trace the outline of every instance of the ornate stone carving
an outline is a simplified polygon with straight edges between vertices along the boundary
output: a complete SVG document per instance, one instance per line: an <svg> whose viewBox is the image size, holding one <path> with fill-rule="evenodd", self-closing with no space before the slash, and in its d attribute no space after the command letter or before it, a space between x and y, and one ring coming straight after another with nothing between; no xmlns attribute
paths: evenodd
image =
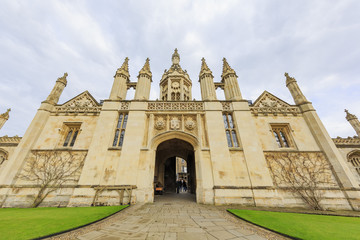
<svg viewBox="0 0 360 240"><path fill-rule="evenodd" d="M221 102L223 110L224 111L230 111L231 109L230 102Z"/></svg>
<svg viewBox="0 0 360 240"><path fill-rule="evenodd" d="M2 137L0 137L0 146L17 146L20 142L22 138L18 136L17 135L12 137L9 137L6 135Z"/></svg>
<svg viewBox="0 0 360 240"><path fill-rule="evenodd" d="M291 114L295 116L301 113L299 108L295 106L293 106L278 98L270 93L266 91L264 91L260 96L254 103L250 108L251 112L256 116L260 114L266 115L271 114L275 115L280 114L284 115L285 116L289 114Z"/></svg>
<svg viewBox="0 0 360 240"><path fill-rule="evenodd" d="M171 111L174 110L193 111L203 111L204 109L203 103L201 102L152 102L148 103L148 110L160 111L163 110Z"/></svg>
<svg viewBox="0 0 360 240"><path fill-rule="evenodd" d="M101 109L101 107L99 103L94 99L88 91L84 92L65 103L56 107L56 113L64 113L69 114L74 113L78 114L79 113L99 113Z"/></svg>
<svg viewBox="0 0 360 240"><path fill-rule="evenodd" d="M359 147L360 145L360 138L356 136L352 137L344 138L339 137L335 138L332 139L338 148L339 147L346 147L355 146Z"/></svg>
<svg viewBox="0 0 360 240"><path fill-rule="evenodd" d="M120 110L128 110L129 108L129 102L122 102L120 108Z"/></svg>
<svg viewBox="0 0 360 240"><path fill-rule="evenodd" d="M196 126L196 122L194 121L192 117L187 117L184 123L185 123L185 128L189 130L193 130Z"/></svg>
<svg viewBox="0 0 360 240"><path fill-rule="evenodd" d="M162 117L158 117L156 120L154 125L155 129L160 130L164 129L166 125L166 122L164 118Z"/></svg>
<svg viewBox="0 0 360 240"><path fill-rule="evenodd" d="M180 128L180 121L178 117L176 116L172 117L171 116L170 125L170 129L175 130L179 130Z"/></svg>

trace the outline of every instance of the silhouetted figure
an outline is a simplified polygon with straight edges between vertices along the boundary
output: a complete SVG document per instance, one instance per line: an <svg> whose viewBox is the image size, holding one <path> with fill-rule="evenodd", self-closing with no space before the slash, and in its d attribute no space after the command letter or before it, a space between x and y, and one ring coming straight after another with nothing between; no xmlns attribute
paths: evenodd
<svg viewBox="0 0 360 240"><path fill-rule="evenodd" d="M181 180L178 180L176 183L176 191L178 195L180 190L180 189L182 185Z"/></svg>
<svg viewBox="0 0 360 240"><path fill-rule="evenodd" d="M184 192L188 191L187 190L187 184L185 180L183 180L182 183L182 187Z"/></svg>

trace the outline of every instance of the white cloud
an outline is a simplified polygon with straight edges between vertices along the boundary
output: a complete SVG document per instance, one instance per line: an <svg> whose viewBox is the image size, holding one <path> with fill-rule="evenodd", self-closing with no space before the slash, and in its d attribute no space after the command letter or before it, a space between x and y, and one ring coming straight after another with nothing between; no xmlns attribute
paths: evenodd
<svg viewBox="0 0 360 240"><path fill-rule="evenodd" d="M288 72L297 79L300 86L307 97L314 105L332 136L345 136L355 134L344 118L343 108L347 108L360 117L358 94L360 87L359 69L360 51L358 44L360 40L360 2L355 0L346 0L331 2L323 0L315 1L293 1L277 0L269 2L259 1L189 1L172 1L164 0L155 2L147 1L35 1L2 1L0 12L0 71L2 77L0 81L0 112L4 112L6 108L11 107L10 119L0 131L0 135L23 135L41 101L45 99L52 88L56 79L65 72L69 73L68 84L59 102L63 102L88 89L98 100L107 98L111 88L114 73L126 56L130 58L131 81L137 81L136 77L146 58L150 58L151 70L153 74L153 82L150 95L152 100L158 98L159 92L158 85L165 68L169 68L171 63L171 55L175 47L179 49L182 67L187 70L193 82L193 96L197 99L201 99L198 81L201 60L204 56L215 77L215 81L219 81L222 69L222 57L226 57L239 76L239 84L244 97L254 100L265 90L269 91L292 104L292 98L285 85L284 71Z"/></svg>

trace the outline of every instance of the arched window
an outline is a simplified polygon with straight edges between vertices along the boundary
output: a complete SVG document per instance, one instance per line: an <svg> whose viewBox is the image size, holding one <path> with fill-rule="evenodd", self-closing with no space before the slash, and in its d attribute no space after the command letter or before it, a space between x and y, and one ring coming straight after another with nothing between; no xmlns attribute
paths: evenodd
<svg viewBox="0 0 360 240"><path fill-rule="evenodd" d="M294 145L290 137L290 129L288 125L289 124L271 124L272 131L274 135L277 145L281 148L285 148L294 147Z"/></svg>
<svg viewBox="0 0 360 240"><path fill-rule="evenodd" d="M356 151L356 152L351 153L348 157L349 162L351 162L351 163L359 175L360 177L360 151Z"/></svg>
<svg viewBox="0 0 360 240"><path fill-rule="evenodd" d="M228 147L239 147L236 131L233 121L232 116L230 113L223 113L223 117L224 125L226 133L227 143L228 141Z"/></svg>
<svg viewBox="0 0 360 240"><path fill-rule="evenodd" d="M1 149L0 150L0 165L2 165L3 164L6 159L7 161L8 155L8 154L5 150Z"/></svg>
<svg viewBox="0 0 360 240"><path fill-rule="evenodd" d="M124 140L124 136L127 123L128 119L128 114L126 113L120 113L119 116L118 122L116 127L115 134L113 142L113 147L121 147L123 144Z"/></svg>

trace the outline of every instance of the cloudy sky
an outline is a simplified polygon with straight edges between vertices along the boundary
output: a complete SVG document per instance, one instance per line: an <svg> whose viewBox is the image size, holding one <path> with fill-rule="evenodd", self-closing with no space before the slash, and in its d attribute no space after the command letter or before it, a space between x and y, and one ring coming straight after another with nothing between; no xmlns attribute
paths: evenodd
<svg viewBox="0 0 360 240"><path fill-rule="evenodd" d="M193 82L193 96L200 101L198 78L202 56L206 60L215 77L215 81L220 81L223 57L227 58L230 65L235 69L243 97L254 101L265 89L293 105L293 101L285 83L284 71L296 78L305 95L313 104L332 137L340 136L344 137L356 135L354 131L345 119L344 107L360 118L360 0L322 1L305 0L293 1L284 0L212 1L171 0L153 1L94 1L0 0L0 113L11 107L10 119L0 131L0 135L23 135L41 103L48 95L58 77L68 72L68 83L58 103L62 103L87 89L97 100L108 98L116 69L120 67L125 57L129 57L131 81L137 81L136 76L149 56L153 78L151 100L159 97L159 81L164 70L169 68L174 47L179 49L182 68L187 70Z"/></svg>

